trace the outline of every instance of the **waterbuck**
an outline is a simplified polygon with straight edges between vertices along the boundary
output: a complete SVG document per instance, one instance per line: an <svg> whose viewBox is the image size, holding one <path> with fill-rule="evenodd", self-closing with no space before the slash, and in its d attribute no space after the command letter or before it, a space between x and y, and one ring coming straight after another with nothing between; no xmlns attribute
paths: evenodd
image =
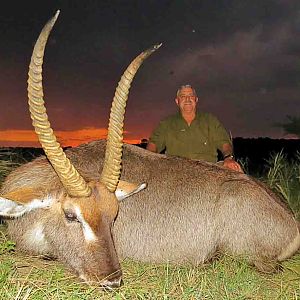
<svg viewBox="0 0 300 300"><path fill-rule="evenodd" d="M121 281L120 259L131 258L146 262L190 263L197 265L209 260L219 251L244 256L259 269L266 272L274 270L277 263L291 256L298 250L300 245L299 224L277 196L262 184L246 175L210 163L160 155L131 145L124 145L122 154L123 115L129 87L133 76L143 59L153 52L157 47L144 52L134 60L122 76L113 101L107 141L95 141L63 152L57 143L49 124L44 106L41 80L43 55L47 37L56 19L57 14L44 28L35 46L30 66L28 86L30 110L34 126L47 157L41 157L16 169L6 179L1 189L0 215L7 218L9 234L20 249L31 253L52 256L62 260L87 282L96 281L107 287L119 286ZM117 197L128 199L118 202Z"/></svg>

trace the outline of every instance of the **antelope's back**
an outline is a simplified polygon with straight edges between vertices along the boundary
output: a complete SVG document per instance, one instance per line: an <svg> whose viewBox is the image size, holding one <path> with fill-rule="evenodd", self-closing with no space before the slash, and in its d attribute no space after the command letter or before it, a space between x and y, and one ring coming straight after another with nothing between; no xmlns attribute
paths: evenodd
<svg viewBox="0 0 300 300"><path fill-rule="evenodd" d="M196 264L209 260L218 249L234 254L244 254L254 257L260 257L265 255L276 260L287 246L293 244L289 255L293 254L299 243L299 234L298 225L292 213L270 189L245 174L226 169L215 164L155 154L127 144L124 150L122 174L123 180L134 182L147 182L149 186L145 190L129 198L121 204L119 214L114 227L115 242L117 250L120 256L133 258L144 261L158 262L171 261L178 263L182 263L186 261Z"/></svg>
<svg viewBox="0 0 300 300"><path fill-rule="evenodd" d="M44 192L45 193L62 188L62 185L52 166L50 164L48 160L45 156L41 156L32 161L21 166L10 173L6 178L1 188L1 195L23 188L27 188L36 189ZM102 169L105 147L105 140L99 140L99 141L81 145L81 146L75 148L71 148L65 151L67 156L71 161L82 176L88 181L95 179L99 179Z"/></svg>

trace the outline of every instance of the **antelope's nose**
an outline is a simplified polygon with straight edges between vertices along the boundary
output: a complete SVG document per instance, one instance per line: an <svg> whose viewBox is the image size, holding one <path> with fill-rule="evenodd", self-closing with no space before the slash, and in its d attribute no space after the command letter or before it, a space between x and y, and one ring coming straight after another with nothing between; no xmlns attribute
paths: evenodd
<svg viewBox="0 0 300 300"><path fill-rule="evenodd" d="M122 271L119 269L105 278L100 282L101 287L108 290L112 290L113 288L117 288L121 286L123 284L122 277Z"/></svg>
<svg viewBox="0 0 300 300"><path fill-rule="evenodd" d="M101 282L101 288L102 288L106 290L111 290L115 288L117 288L123 285L123 281L121 276L120 278L116 278L111 280L106 280Z"/></svg>

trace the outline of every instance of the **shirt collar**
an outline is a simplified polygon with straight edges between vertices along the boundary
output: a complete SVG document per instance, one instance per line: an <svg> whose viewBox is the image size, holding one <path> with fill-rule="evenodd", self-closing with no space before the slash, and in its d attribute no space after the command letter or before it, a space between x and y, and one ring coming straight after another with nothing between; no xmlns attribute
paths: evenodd
<svg viewBox="0 0 300 300"><path fill-rule="evenodd" d="M182 116L181 112L179 110L176 115L176 118L185 122L186 123L183 117ZM194 120L198 120L196 121L200 120L201 116L201 112L200 114L197 110L196 112L196 115Z"/></svg>

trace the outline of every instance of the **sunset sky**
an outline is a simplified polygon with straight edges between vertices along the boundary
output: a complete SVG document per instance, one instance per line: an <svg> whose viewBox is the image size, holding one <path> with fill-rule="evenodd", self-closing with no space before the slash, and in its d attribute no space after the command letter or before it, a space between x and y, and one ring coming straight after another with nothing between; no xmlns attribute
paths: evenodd
<svg viewBox="0 0 300 300"><path fill-rule="evenodd" d="M61 13L48 42L46 49L43 71L45 99L50 121L62 146L75 145L105 137L111 101L120 76L134 57L152 45L160 42L164 45L145 62L138 72L131 89L125 119L125 141L135 143L148 136L161 119L177 111L174 100L177 88L183 84L191 84L196 88L199 98L199 110L210 112L217 116L234 137L264 137L281 138L288 137L275 123L285 122L287 115L300 115L300 0L288 0L182 1L147 0L131 1L76 1L29 1L7 2L9 7L0 11L0 102L0 146L39 146L33 131L27 107L27 72L33 46L44 24L60 8Z"/></svg>

